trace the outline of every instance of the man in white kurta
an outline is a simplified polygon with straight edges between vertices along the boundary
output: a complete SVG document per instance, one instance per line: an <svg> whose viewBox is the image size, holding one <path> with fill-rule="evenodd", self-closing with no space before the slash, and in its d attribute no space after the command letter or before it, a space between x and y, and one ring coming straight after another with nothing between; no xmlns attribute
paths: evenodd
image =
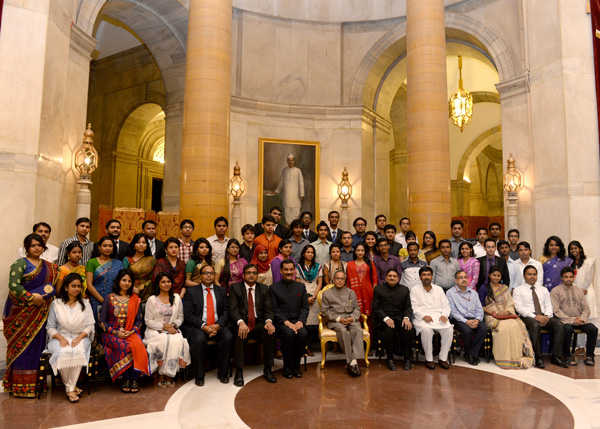
<svg viewBox="0 0 600 429"><path fill-rule="evenodd" d="M419 274L422 285L413 287L410 294L414 320L413 324L416 330L416 333L421 335L421 342L425 353L426 365L428 369L435 369L433 362L433 345L432 343L434 331L438 332L441 337L441 346L439 354L439 365L444 369L448 369L449 365L447 361L449 350L452 343L453 335L453 326L447 321L451 311L449 303L442 288L432 284L433 270L429 267L421 267Z"/></svg>
<svg viewBox="0 0 600 429"><path fill-rule="evenodd" d="M299 217L301 209L302 201L305 195L304 188L304 181L302 172L299 168L295 167L295 158L293 154L289 154L287 158L288 168L283 168L278 186L274 193L282 195L282 203L285 219L288 224Z"/></svg>

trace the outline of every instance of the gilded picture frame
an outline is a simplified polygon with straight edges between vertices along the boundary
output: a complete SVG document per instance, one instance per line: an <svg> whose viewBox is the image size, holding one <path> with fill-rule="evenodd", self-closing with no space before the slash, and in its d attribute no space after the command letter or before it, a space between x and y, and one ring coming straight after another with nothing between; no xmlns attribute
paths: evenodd
<svg viewBox="0 0 600 429"><path fill-rule="evenodd" d="M283 209L281 223L287 227L293 219L287 218L307 210L311 211L313 215L313 221L319 218L319 194L320 150L320 141L306 141L259 138L259 164L258 221L260 222L263 216L268 213L271 207L278 206ZM300 174L296 171L292 172L288 160L289 154L294 156L293 168L299 169L303 179L304 197L298 203L296 193L301 194L295 180Z"/></svg>

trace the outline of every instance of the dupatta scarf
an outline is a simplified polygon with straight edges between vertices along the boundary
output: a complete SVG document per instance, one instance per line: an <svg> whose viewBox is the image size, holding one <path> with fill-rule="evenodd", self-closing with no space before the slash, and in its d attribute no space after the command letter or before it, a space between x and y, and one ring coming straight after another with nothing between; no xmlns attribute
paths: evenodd
<svg viewBox="0 0 600 429"><path fill-rule="evenodd" d="M567 257L564 260L559 258L560 257L556 256L548 260L543 263L543 285L550 291L555 287L561 284L562 280L560 274L562 269L567 266L571 266L573 260Z"/></svg>
<svg viewBox="0 0 600 429"><path fill-rule="evenodd" d="M185 264L178 257L175 268L167 258L162 258L157 261L154 269L152 279L153 283L159 273L170 273L173 278L173 283L172 288L174 292L179 295L184 285L186 276L185 269Z"/></svg>
<svg viewBox="0 0 600 429"><path fill-rule="evenodd" d="M105 299L112 291L114 281L119 271L123 268L121 260L113 259L98 267L95 271L94 270L92 284L99 294ZM97 320L98 311L97 310L101 304L92 296L90 296L90 303L91 303L94 316Z"/></svg>
<svg viewBox="0 0 600 429"><path fill-rule="evenodd" d="M156 262L155 258L151 256L145 256L135 261L134 261L132 257L128 257L129 267L134 276L134 285L138 290L138 294L143 303L145 302L152 293L152 276Z"/></svg>
<svg viewBox="0 0 600 429"><path fill-rule="evenodd" d="M126 339L131 348L134 369L135 369L149 376L150 374L150 369L148 357L146 349L140 337L136 332L128 337ZM129 300L126 324L124 329L128 331L132 330L134 325L137 314L142 300L134 293Z"/></svg>

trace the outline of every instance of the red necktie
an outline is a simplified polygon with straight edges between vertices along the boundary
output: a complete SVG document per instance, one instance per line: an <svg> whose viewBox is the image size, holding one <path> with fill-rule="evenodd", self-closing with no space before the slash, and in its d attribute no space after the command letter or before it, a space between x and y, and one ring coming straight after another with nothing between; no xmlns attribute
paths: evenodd
<svg viewBox="0 0 600 429"><path fill-rule="evenodd" d="M253 288L249 288L248 293L248 327L251 332L254 329L255 325L255 315L254 304L253 300L252 293Z"/></svg>
<svg viewBox="0 0 600 429"><path fill-rule="evenodd" d="M214 305L213 298L211 292L211 288L207 288L207 304L206 302L207 310L207 325L211 326L215 324Z"/></svg>

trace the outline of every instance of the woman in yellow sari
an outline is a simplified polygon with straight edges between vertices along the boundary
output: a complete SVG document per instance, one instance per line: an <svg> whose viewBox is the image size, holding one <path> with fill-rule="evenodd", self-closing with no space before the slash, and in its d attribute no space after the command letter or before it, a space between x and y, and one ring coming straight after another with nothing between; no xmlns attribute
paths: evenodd
<svg viewBox="0 0 600 429"><path fill-rule="evenodd" d="M133 274L134 278L134 286L133 290L140 298L144 303L152 293L152 276L156 260L152 255L145 234L138 232L133 238L129 245L129 256L123 259L123 268L129 268Z"/></svg>
<svg viewBox="0 0 600 429"><path fill-rule="evenodd" d="M481 287L479 293L484 309L486 326L492 332L494 360L499 367L505 369L524 369L531 368L534 363L534 351L526 327L516 314L513 301L508 286L500 284L502 271L496 266L491 266L487 285Z"/></svg>
<svg viewBox="0 0 600 429"><path fill-rule="evenodd" d="M83 249L79 241L76 241L69 244L66 249L67 258L67 262L59 268L58 280L55 293L60 294L64 278L72 272L81 275L82 285L81 294L82 298L87 298L86 271L86 266L78 264L82 260Z"/></svg>

